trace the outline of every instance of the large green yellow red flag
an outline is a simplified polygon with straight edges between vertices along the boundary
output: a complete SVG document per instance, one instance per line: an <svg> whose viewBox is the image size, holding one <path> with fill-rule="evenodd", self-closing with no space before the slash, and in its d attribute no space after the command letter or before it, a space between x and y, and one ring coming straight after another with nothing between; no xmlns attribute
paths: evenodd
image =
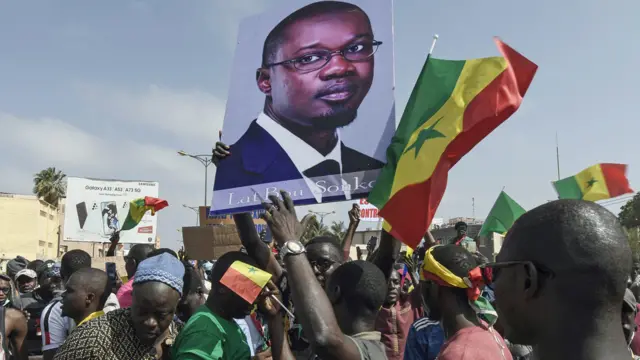
<svg viewBox="0 0 640 360"><path fill-rule="evenodd" d="M619 196L624 194L633 193L626 175L627 165L621 164L603 163L594 165L573 176L559 180L553 183L560 199L580 199L590 201L595 201L607 199Z"/></svg>
<svg viewBox="0 0 640 360"><path fill-rule="evenodd" d="M387 162L367 200L380 209L379 215L385 219L392 235L411 247L415 247L421 240L432 220L446 188L448 172L457 162L485 137L517 110L537 70L538 66L496 38L497 45L503 57L495 57L457 61L428 58L417 81L387 153Z"/></svg>

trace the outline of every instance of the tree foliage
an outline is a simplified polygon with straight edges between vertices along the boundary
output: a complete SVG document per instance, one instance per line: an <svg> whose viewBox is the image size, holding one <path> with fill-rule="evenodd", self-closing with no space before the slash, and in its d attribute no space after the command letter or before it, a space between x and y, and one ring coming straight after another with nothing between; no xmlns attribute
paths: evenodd
<svg viewBox="0 0 640 360"><path fill-rule="evenodd" d="M330 230L332 234L340 240L342 240L344 237L346 233L346 227L344 221L333 221L331 227L330 225Z"/></svg>
<svg viewBox="0 0 640 360"><path fill-rule="evenodd" d="M621 211L618 217L619 217L621 223L625 228L630 229L640 227L640 192L639 192L621 208Z"/></svg>
<svg viewBox="0 0 640 360"><path fill-rule="evenodd" d="M34 183L33 192L37 197L54 206L57 207L61 198L66 197L66 175L60 170L58 170L54 167L50 167L45 169L34 175L33 181Z"/></svg>
<svg viewBox="0 0 640 360"><path fill-rule="evenodd" d="M304 222L306 226L301 240L303 244L305 244L315 237L320 236L329 235L333 234L332 233L329 228L325 225L320 223L315 215L310 215L308 221Z"/></svg>

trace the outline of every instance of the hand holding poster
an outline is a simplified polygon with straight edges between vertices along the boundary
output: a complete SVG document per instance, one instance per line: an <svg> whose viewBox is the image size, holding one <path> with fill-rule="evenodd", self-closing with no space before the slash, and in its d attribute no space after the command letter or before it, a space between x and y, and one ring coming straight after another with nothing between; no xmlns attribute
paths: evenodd
<svg viewBox="0 0 640 360"><path fill-rule="evenodd" d="M241 23L223 129L224 142L230 145L230 154L218 164L212 202L212 215L256 209L270 194L277 194L279 189L287 190L296 204L313 204L362 198L367 196L384 164L385 153L394 131L392 0L355 0L348 2L330 1L290 0L262 14L245 20Z"/></svg>

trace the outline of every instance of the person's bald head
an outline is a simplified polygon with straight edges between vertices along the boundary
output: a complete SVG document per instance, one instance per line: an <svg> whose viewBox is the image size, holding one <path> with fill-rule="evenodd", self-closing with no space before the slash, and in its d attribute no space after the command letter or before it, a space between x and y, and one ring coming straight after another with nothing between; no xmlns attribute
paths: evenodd
<svg viewBox="0 0 640 360"><path fill-rule="evenodd" d="M111 292L111 285L107 273L101 270L92 268L83 268L73 273L67 283L62 302L62 311L64 315L72 318L77 321L83 319L93 312L102 310Z"/></svg>
<svg viewBox="0 0 640 360"><path fill-rule="evenodd" d="M626 287L626 281L632 265L631 253L626 235L615 215L596 203L576 200L558 200L540 206L522 215L508 232L497 259L498 263L513 261L529 261L534 264L518 264L494 269L495 290L498 310L505 326L506 336L517 343L527 344L561 313L567 316L574 313L590 316L611 312L618 314Z"/></svg>

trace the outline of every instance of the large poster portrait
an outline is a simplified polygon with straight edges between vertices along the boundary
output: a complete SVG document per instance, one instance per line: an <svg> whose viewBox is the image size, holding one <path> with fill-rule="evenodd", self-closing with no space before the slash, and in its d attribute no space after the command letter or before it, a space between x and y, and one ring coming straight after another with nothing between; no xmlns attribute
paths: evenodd
<svg viewBox="0 0 640 360"><path fill-rule="evenodd" d="M392 0L322 1L290 0L281 2L278 8L247 19L241 22L221 140L230 147L230 154L218 164L212 202L212 215L256 209L270 195L281 189L288 191L296 204L314 204L362 198L367 196L386 160L385 153L395 129L393 59Z"/></svg>

